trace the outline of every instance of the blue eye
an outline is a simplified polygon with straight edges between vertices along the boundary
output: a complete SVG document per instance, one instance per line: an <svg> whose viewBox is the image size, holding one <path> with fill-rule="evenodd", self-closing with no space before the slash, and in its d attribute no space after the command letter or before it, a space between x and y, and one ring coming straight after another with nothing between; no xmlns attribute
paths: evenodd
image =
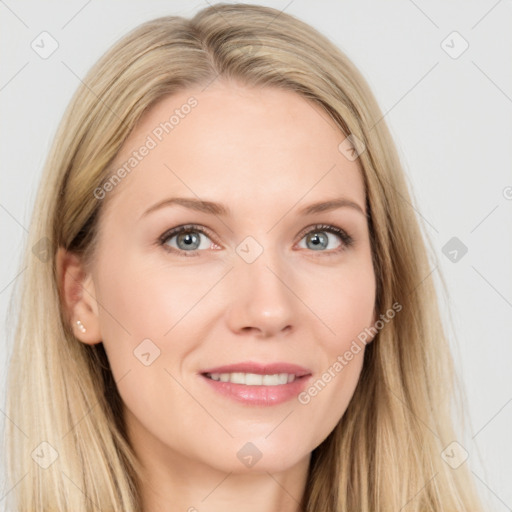
<svg viewBox="0 0 512 512"><path fill-rule="evenodd" d="M184 256L200 256L199 251L210 249L218 249L219 246L213 242L208 230L200 225L194 225L190 224L176 227L166 232L159 238L158 242L166 250ZM335 226L322 224L311 227L301 233L301 241L306 240L305 245L300 245L301 248L309 249L320 254L333 255L338 253L353 245L354 240L343 230ZM340 242L336 246L336 238ZM328 247L334 243L335 247Z"/></svg>
<svg viewBox="0 0 512 512"><path fill-rule="evenodd" d="M353 239L343 230L331 225L317 225L303 234L303 238L300 240L306 240L305 247L314 251L321 252L325 252L329 254L337 253L349 247L353 244ZM336 238L341 242L338 246L332 247L328 251L330 243L335 243Z"/></svg>
<svg viewBox="0 0 512 512"><path fill-rule="evenodd" d="M159 240L161 245L167 250L181 253L185 256L197 256L193 251L208 249L212 247L212 243L206 231L203 227L194 225L188 225L186 226L179 226L163 234ZM204 240L205 237L209 242ZM186 254L188 252L191 254Z"/></svg>

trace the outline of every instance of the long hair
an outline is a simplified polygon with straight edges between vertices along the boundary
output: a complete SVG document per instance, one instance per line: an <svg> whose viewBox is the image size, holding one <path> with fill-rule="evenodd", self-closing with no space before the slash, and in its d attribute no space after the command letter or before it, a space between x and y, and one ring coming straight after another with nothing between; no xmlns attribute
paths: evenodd
<svg viewBox="0 0 512 512"><path fill-rule="evenodd" d="M412 196L385 119L363 76L339 48L307 24L273 8L240 4L217 4L199 11L191 20L169 15L141 24L115 44L91 69L66 110L46 163L36 201L24 256L12 356L9 364L6 439L13 511L70 510L80 512L92 510L134 512L140 510L140 467L126 434L121 415L121 402L102 343L90 347L75 338L63 309L56 266L56 252L61 247L88 259L93 254L102 206L93 192L110 177L112 162L143 113L165 96L219 79L232 79L249 86L275 87L294 92L322 107L344 134L365 145L358 159L365 186L373 263L377 282L375 310L381 315L397 302L403 307L366 348L362 372L350 404L334 430L312 453L302 509L309 512L379 512L403 509L412 512L482 511L467 464L455 468L446 462L442 451L459 437L452 412L462 399L432 277L427 236L411 208Z"/></svg>

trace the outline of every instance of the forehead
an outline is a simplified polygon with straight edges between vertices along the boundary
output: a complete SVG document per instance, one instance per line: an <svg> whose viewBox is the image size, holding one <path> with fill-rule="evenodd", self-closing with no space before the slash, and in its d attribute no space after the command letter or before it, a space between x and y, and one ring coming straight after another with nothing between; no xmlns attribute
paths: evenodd
<svg viewBox="0 0 512 512"><path fill-rule="evenodd" d="M303 199L304 203L342 195L358 202L364 210L365 196L363 180L357 162L348 160L337 148L345 137L341 131L321 108L294 92L276 88L252 88L231 83L216 82L204 90L193 88L165 97L145 113L121 149L113 165L114 170L124 167L128 171L112 193L111 202L119 208L127 205L133 213L141 212L151 203L179 194L229 204L231 210L249 214L252 207L263 209L289 208Z"/></svg>

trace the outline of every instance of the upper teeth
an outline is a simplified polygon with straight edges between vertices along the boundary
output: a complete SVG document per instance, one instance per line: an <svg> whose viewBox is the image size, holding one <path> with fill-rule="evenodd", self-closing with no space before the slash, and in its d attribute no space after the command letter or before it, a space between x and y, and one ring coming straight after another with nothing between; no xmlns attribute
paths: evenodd
<svg viewBox="0 0 512 512"><path fill-rule="evenodd" d="M274 386L285 384L295 381L295 375L285 373L270 375L265 375L249 373L240 373L236 372L234 373L216 373L206 374L213 380L218 381L236 383L234 384Z"/></svg>

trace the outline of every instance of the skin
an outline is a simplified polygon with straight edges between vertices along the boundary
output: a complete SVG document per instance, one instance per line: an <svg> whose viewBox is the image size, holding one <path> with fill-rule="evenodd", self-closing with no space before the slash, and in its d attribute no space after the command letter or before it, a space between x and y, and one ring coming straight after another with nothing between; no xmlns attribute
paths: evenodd
<svg viewBox="0 0 512 512"><path fill-rule="evenodd" d="M356 387L363 362L364 348L305 406L295 398L280 405L252 406L234 401L213 391L198 373L201 369L243 361L290 362L309 368L313 382L345 352L360 332L374 323L375 284L367 217L355 208L345 207L304 216L297 211L311 203L342 197L352 200L366 213L365 189L357 160L349 161L337 148L345 138L325 112L295 93L272 88L254 89L231 82L216 82L204 90L192 88L162 99L145 114L117 156L115 164L121 166L155 128L193 95L199 103L103 200L107 202L101 218L98 250L88 272L77 257L60 249L58 261L66 303L79 341L90 344L103 342L123 402L130 441L143 464L147 478L142 487L144 511L297 511L304 489L311 452L329 435L344 413ZM201 235L202 245L191 258L166 251L157 241L166 230L190 222L209 228L212 236ZM142 215L151 206L167 198L180 196L219 202L230 208L231 216L218 216L173 205ZM303 230L319 223L343 228L355 241L349 248L335 235L317 229L330 239L326 249L314 250ZM249 235L264 249L255 262L247 263L235 249ZM159 348L161 354L147 367L132 353L147 338ZM262 458L250 468L241 463L236 453L249 441L262 453ZM84 334L75 325L79 318L87 330ZM165 242L176 248L177 236Z"/></svg>

